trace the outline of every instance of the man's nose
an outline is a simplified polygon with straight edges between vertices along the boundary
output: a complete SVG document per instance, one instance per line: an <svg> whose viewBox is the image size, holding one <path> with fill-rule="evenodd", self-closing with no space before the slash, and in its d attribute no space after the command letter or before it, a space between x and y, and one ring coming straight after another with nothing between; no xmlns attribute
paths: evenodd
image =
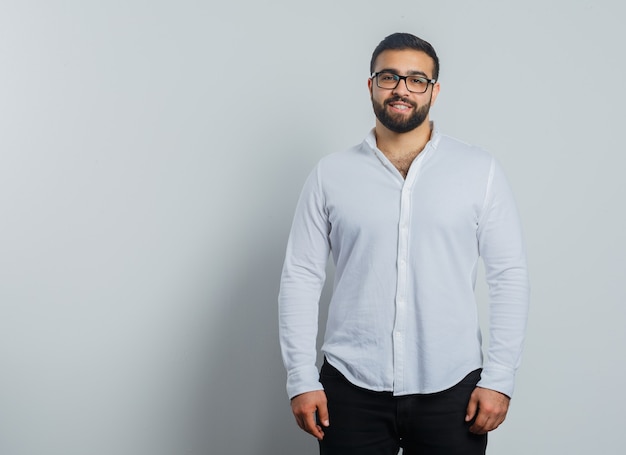
<svg viewBox="0 0 626 455"><path fill-rule="evenodd" d="M408 90L407 81L407 80L408 79L404 78L399 80L397 85L395 89L393 91L394 94L403 95L407 95L411 92Z"/></svg>

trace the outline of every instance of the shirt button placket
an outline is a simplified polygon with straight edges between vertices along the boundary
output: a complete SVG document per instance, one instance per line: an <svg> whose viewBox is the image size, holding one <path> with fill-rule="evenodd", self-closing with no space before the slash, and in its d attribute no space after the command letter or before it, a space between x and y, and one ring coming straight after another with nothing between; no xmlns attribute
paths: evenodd
<svg viewBox="0 0 626 455"><path fill-rule="evenodd" d="M404 387L402 378L404 377L404 345L405 341L404 336L404 322L406 319L407 307L406 309L408 245L408 223L410 204L410 186L405 182L401 195L400 214L398 238L397 265L396 314L394 337L394 390L401 391Z"/></svg>

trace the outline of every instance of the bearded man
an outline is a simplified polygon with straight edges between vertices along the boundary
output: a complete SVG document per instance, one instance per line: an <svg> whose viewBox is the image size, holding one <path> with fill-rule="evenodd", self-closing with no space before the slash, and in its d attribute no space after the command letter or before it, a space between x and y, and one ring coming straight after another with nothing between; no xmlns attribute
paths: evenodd
<svg viewBox="0 0 626 455"><path fill-rule="evenodd" d="M499 164L485 151L442 134L429 119L429 112L440 91L438 58L431 44L406 32L387 36L372 53L368 85L377 124L360 145L324 157L310 174L300 196L288 242L279 295L279 325L282 354L287 373L287 391L298 426L318 439L321 455L344 455L405 454L477 455L485 453L488 434L505 420L522 351L529 300L529 283L520 221L510 187ZM479 258L483 260L489 287L490 340L488 352L484 359L474 289ZM335 262L335 276L322 349L324 361L319 372L317 366L318 305L329 254Z"/></svg>

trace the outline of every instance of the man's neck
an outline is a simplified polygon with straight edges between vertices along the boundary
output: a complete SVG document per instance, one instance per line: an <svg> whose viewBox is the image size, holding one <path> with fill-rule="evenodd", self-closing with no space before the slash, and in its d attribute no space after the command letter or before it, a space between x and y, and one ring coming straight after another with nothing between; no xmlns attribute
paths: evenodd
<svg viewBox="0 0 626 455"><path fill-rule="evenodd" d="M375 132L377 146L389 159L415 158L423 149L431 138L432 123L427 118L420 126L409 132L405 133L396 133L384 127L377 119L376 123Z"/></svg>

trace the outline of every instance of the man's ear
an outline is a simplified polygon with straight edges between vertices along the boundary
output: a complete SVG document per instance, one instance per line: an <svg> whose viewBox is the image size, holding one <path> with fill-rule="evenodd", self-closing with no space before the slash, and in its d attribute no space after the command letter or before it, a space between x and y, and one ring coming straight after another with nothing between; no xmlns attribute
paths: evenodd
<svg viewBox="0 0 626 455"><path fill-rule="evenodd" d="M433 86L432 90L431 99L431 106L433 106L434 105L440 90L440 86L439 82L436 82Z"/></svg>

